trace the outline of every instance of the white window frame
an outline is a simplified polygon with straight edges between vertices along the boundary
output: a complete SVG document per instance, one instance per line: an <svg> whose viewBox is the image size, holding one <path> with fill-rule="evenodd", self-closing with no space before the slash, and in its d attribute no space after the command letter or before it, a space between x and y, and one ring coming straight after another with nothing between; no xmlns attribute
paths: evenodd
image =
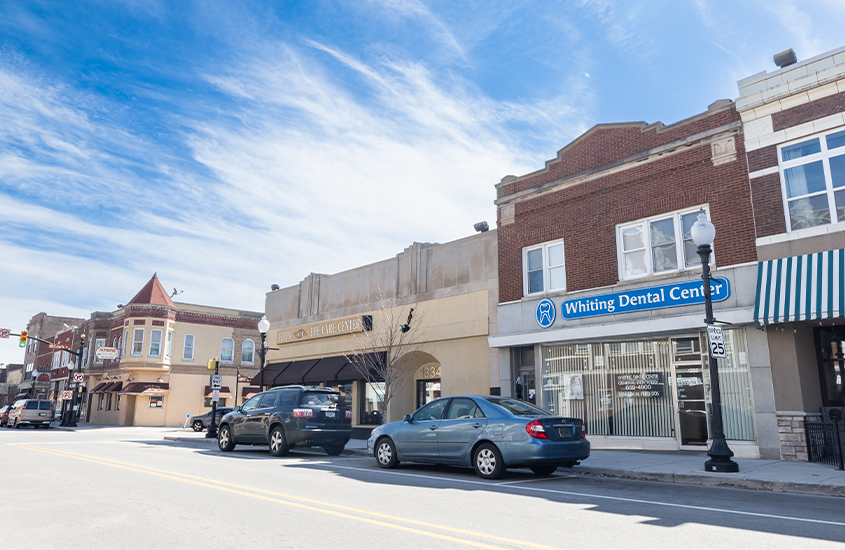
<svg viewBox="0 0 845 550"><path fill-rule="evenodd" d="M242 350L241 363L246 364L254 364L255 360L255 342L251 339L247 339L242 342ZM245 359L245 353L246 351L245 347L247 343L251 344L252 348L250 351L250 360Z"/></svg>
<svg viewBox="0 0 845 550"><path fill-rule="evenodd" d="M151 357L160 357L162 352L162 343L163 329L151 329L151 336L149 345L148 356ZM154 346L158 347L154 351Z"/></svg>
<svg viewBox="0 0 845 550"><path fill-rule="evenodd" d="M547 294L553 292L566 291L566 264L565 257L566 253L563 238L522 248L523 296L535 296ZM543 290L531 293L529 293L529 288L528 253L538 249L542 249ZM559 264L553 265L549 264L549 259L548 248L560 244L563 248L563 262ZM562 267L564 283L562 287L556 288L551 288L550 277L550 269Z"/></svg>
<svg viewBox="0 0 845 550"><path fill-rule="evenodd" d="M830 164L830 158L845 155L845 147L838 147L834 149L828 149L827 136L844 131L842 126L838 128L778 145L777 150L778 165L781 184L782 200L787 232L810 230L820 227L833 226L845 223L845 219L838 221L837 216L835 198L835 191L845 192L845 187L834 188ZM791 168L812 163L822 161L826 190L788 198L785 171ZM830 223L796 229L792 229L792 221L789 211L789 203L797 200L814 197L826 194L831 222ZM819 139L821 152L786 161L782 160L782 150L801 143L812 141L814 139Z"/></svg>
<svg viewBox="0 0 845 550"><path fill-rule="evenodd" d="M143 345L145 328L133 328L133 336L131 352L131 356L141 356L143 353ZM139 332L141 337L142 338L138 339ZM136 350L136 344L138 349Z"/></svg>
<svg viewBox="0 0 845 550"><path fill-rule="evenodd" d="M195 345L195 335L191 334L186 334L183 343L183 348L182 361L194 361ZM188 341L190 338L190 348L188 345ZM190 355L186 354L189 349L190 351Z"/></svg>
<svg viewBox="0 0 845 550"><path fill-rule="evenodd" d="M616 236L618 275L620 281L635 280L655 276L682 272L701 268L700 260L695 262L696 255L691 265L687 266L684 251L684 245L682 217L704 211L708 220L710 219L709 206L705 204L620 224L616 226ZM672 218L674 231L676 256L678 268L674 269L655 272L654 267L651 233L651 224ZM627 276L625 266L625 253L633 250L624 251L623 230L641 225L643 232L644 249L646 261L646 273ZM710 265L715 265L715 255L711 254Z"/></svg>
<svg viewBox="0 0 845 550"><path fill-rule="evenodd" d="M230 363L234 362L234 340L231 338L224 338L221 342L220 358L220 362ZM231 357L227 360L224 355L224 351L228 351L231 353ZM231 346L228 350L224 347L227 341L231 342Z"/></svg>
<svg viewBox="0 0 845 550"><path fill-rule="evenodd" d="M168 330L166 335L165 348L165 358L170 360L172 350L173 330Z"/></svg>
<svg viewBox="0 0 845 550"><path fill-rule="evenodd" d="M96 338L93 343L94 363L97 364L102 364L103 360L96 357L96 350L100 347L105 347L106 343L106 338Z"/></svg>
<svg viewBox="0 0 845 550"><path fill-rule="evenodd" d="M128 341L128 330L124 330L123 334L123 338L121 346L121 357L125 356L126 354L125 346Z"/></svg>

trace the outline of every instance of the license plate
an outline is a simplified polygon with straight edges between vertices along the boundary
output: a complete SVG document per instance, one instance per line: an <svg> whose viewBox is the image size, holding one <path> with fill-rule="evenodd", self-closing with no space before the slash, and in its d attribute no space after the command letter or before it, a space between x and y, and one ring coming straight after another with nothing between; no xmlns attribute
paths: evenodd
<svg viewBox="0 0 845 550"><path fill-rule="evenodd" d="M327 418L335 418L335 411L325 411L325 414Z"/></svg>
<svg viewBox="0 0 845 550"><path fill-rule="evenodd" d="M46 413L39 413L39 416L46 416Z"/></svg>
<svg viewBox="0 0 845 550"><path fill-rule="evenodd" d="M572 437L572 429L569 427L560 427L562 428L558 428L558 432L559 436L563 438L567 438Z"/></svg>

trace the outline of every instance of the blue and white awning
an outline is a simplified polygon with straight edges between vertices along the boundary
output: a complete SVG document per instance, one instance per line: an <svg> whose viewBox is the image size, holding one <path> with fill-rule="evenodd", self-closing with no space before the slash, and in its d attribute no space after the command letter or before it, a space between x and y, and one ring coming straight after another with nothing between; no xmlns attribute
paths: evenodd
<svg viewBox="0 0 845 550"><path fill-rule="evenodd" d="M827 319L845 316L845 250L841 249L760 262L758 266L758 275L754 318L758 327L771 324L805 320Z"/></svg>

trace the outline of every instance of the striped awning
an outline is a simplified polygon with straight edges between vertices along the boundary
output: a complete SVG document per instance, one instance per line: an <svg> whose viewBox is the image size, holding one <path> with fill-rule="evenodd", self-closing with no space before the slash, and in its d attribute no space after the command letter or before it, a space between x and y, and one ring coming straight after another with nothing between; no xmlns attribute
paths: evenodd
<svg viewBox="0 0 845 550"><path fill-rule="evenodd" d="M758 275L754 318L757 326L796 321L836 318L845 316L845 249L834 250L761 262L758 266Z"/></svg>

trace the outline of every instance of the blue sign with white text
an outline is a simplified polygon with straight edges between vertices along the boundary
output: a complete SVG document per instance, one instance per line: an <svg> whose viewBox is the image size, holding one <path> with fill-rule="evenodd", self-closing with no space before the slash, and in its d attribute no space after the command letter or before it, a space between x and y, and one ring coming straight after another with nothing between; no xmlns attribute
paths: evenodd
<svg viewBox="0 0 845 550"><path fill-rule="evenodd" d="M645 288L616 293L564 301L561 305L561 316L565 319L574 319L639 311L691 305L704 304L704 282L699 281ZM730 295L730 283L725 277L718 277L710 282L712 302L725 301ZM538 323L539 321L539 305L538 307Z"/></svg>
<svg viewBox="0 0 845 550"><path fill-rule="evenodd" d="M543 299L538 303L536 313L536 319L539 325L543 328L549 328L554 323L556 316L555 305L550 299Z"/></svg>

